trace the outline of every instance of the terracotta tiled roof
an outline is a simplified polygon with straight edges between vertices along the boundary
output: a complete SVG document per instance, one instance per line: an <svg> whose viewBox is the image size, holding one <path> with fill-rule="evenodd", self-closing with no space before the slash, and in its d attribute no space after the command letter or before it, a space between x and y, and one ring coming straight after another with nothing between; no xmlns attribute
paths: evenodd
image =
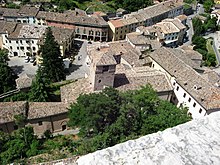
<svg viewBox="0 0 220 165"><path fill-rule="evenodd" d="M117 19L119 20L110 20L109 22L116 28L124 26L124 24L121 19Z"/></svg>
<svg viewBox="0 0 220 165"><path fill-rule="evenodd" d="M18 102L0 102L0 124L6 123L9 122L13 122L14 120L14 116L16 115L23 114L21 115L26 115L27 104L28 103L24 101L20 101Z"/></svg>
<svg viewBox="0 0 220 165"><path fill-rule="evenodd" d="M76 99L82 94L87 94L92 92L92 87L89 81L89 79L78 79L77 81L67 85L61 87L60 92L61 90L61 101L65 103L71 103L76 102Z"/></svg>
<svg viewBox="0 0 220 165"><path fill-rule="evenodd" d="M67 104L60 102L30 102L29 105L28 115L28 119L33 119L42 118L46 117L60 114L69 112L68 111L68 104Z"/></svg>
<svg viewBox="0 0 220 165"><path fill-rule="evenodd" d="M34 79L34 75L29 75L25 73L25 74L20 75L19 78L16 79L16 85L18 89L26 88L31 87L33 79Z"/></svg>
<svg viewBox="0 0 220 165"><path fill-rule="evenodd" d="M161 48L156 50L150 54L150 57L154 60L161 66L171 75L175 78L178 83L199 103L207 110L214 109L220 109L220 89L214 86L206 80L198 73L188 65L180 59L179 60L177 53L179 52L172 49L165 48Z"/></svg>
<svg viewBox="0 0 220 165"><path fill-rule="evenodd" d="M29 5L24 5L23 7L22 5L20 9L12 9L8 8L3 10L1 8L0 11L2 10L4 12L3 16L6 17L26 17L28 16L35 17L39 11L39 8L33 7Z"/></svg>
<svg viewBox="0 0 220 165"><path fill-rule="evenodd" d="M41 38L43 34L44 34L47 27L45 26L36 25L30 24L17 24L16 28L15 28L14 32L9 35L9 38L30 38L37 39Z"/></svg>
<svg viewBox="0 0 220 165"><path fill-rule="evenodd" d="M16 24L17 23L13 22L0 21L0 33L6 33L6 31L9 35L10 34L15 30Z"/></svg>
<svg viewBox="0 0 220 165"><path fill-rule="evenodd" d="M99 26L103 27L101 26L107 27L108 25L107 23L102 17L93 15L92 16L84 15L76 15L76 12L74 11L70 11L63 13L51 12L47 12L41 11L37 14L37 18L40 18L45 19L45 20L50 22L51 21L57 22L70 23L74 25L82 25Z"/></svg>
<svg viewBox="0 0 220 165"><path fill-rule="evenodd" d="M130 90L134 90L142 88L140 87L148 84L152 86L152 88L158 92L171 91L173 90L171 85L165 74L161 72L151 68L147 67L137 67L139 68L134 68L134 70L131 70L127 69L120 73L117 73L115 76L114 86L118 89L122 91Z"/></svg>

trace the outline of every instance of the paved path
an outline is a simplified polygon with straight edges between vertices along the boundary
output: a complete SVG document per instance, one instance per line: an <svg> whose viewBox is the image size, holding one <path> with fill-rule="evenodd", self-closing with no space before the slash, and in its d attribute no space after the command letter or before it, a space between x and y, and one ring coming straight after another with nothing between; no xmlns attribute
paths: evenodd
<svg viewBox="0 0 220 165"><path fill-rule="evenodd" d="M86 76L84 75L89 73L89 68L86 64L87 52L87 48L88 42L86 41L79 40L75 40L75 44L79 45L80 47L80 49L77 56L76 56L74 61L73 62L72 67L70 69L70 75L67 75L66 79L68 80L75 79L83 78Z"/></svg>
<svg viewBox="0 0 220 165"><path fill-rule="evenodd" d="M53 136L62 135L75 135L79 133L79 128L76 129L66 130L60 132L54 133L53 132Z"/></svg>
<svg viewBox="0 0 220 165"><path fill-rule="evenodd" d="M33 63L27 62L29 63L25 63L25 57L19 57L15 56L17 57L10 57L10 61L8 63L10 67L14 70L16 74L21 75L19 74L25 73L31 75L35 75L38 68L37 66L33 66Z"/></svg>
<svg viewBox="0 0 220 165"><path fill-rule="evenodd" d="M217 32L208 34L209 35L203 36L203 37L207 39L211 37L212 39L213 37L213 48L215 52L216 58L219 66L220 62L220 54L218 49L220 45L219 39L220 41L219 36L220 36L219 33L220 33L218 30Z"/></svg>

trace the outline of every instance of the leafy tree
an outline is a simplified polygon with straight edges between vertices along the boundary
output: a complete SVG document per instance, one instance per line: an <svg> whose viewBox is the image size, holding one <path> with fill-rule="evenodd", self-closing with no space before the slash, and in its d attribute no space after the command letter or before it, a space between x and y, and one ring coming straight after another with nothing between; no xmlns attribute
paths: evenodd
<svg viewBox="0 0 220 165"><path fill-rule="evenodd" d="M22 126L23 128L27 119L26 116L25 116L21 114L17 115L14 116L15 122L15 124L21 128Z"/></svg>
<svg viewBox="0 0 220 165"><path fill-rule="evenodd" d="M7 51L3 50L0 50L0 94L14 89L16 88L16 84L15 80L17 77L17 76L9 66L8 67L7 61L9 60L8 58Z"/></svg>
<svg viewBox="0 0 220 165"><path fill-rule="evenodd" d="M75 9L73 8L77 7L73 0L60 0L58 4L58 9L61 11L69 10L70 9Z"/></svg>
<svg viewBox="0 0 220 165"><path fill-rule="evenodd" d="M107 90L110 91L112 99L110 100L104 99L102 98L106 96L103 91L97 94L89 95L81 95L75 104L72 105L69 115L72 126L79 126L81 129L86 127L88 133L91 128L96 131L95 132L92 137L81 143L78 148L78 152L82 154L111 146L129 139L137 138L138 137L147 134L163 130L167 128L172 127L185 122L189 121L190 119L187 115L187 109L180 109L170 103L166 101L160 100L151 86L144 86L140 90L128 91L123 93L119 93L114 90L113 93L111 88ZM111 100L115 100L120 100L117 109L117 117L110 123L104 126L105 121L100 114L102 114L108 109L112 110L107 113L113 112L112 111L114 104L112 104ZM98 128L97 126L101 125L105 129ZM101 100L102 104L98 102ZM111 104L106 103L111 102Z"/></svg>
<svg viewBox="0 0 220 165"><path fill-rule="evenodd" d="M203 6L205 10L205 12L209 13L210 12L212 7L213 7L214 3L214 1L212 0L205 0L203 4Z"/></svg>
<svg viewBox="0 0 220 165"><path fill-rule="evenodd" d="M54 36L53 36L51 28L48 28L46 35L45 41L40 50L41 50L42 55L43 59L42 68L42 73L45 77L47 79L51 82L57 82L63 80L65 80L65 74L63 61L61 55L60 49L58 44L55 40Z"/></svg>
<svg viewBox="0 0 220 165"><path fill-rule="evenodd" d="M204 34L204 27L202 26L203 24L201 20L197 17L196 17L192 19L192 21L194 33L195 36L200 36L203 32Z"/></svg>
<svg viewBox="0 0 220 165"><path fill-rule="evenodd" d="M70 117L69 125L71 126L78 127L82 128L80 132L85 136L89 136L92 131L95 135L99 132L103 132L107 126L111 125L117 119L120 105L120 97L118 91L113 88L107 88L102 91L103 92L97 93L93 93L79 96L77 100L77 103L72 104L70 109L69 112L69 119Z"/></svg>
<svg viewBox="0 0 220 165"><path fill-rule="evenodd" d="M156 107L155 105L154 111L155 113L151 115L148 115L147 118L144 118L143 125L141 129L141 134L144 134L142 135L153 133L158 131L162 131L167 128L173 127L180 124L184 123L190 120L190 117L187 116L187 110L186 108L182 108L180 109L166 101L162 100L161 99L159 103Z"/></svg>
<svg viewBox="0 0 220 165"><path fill-rule="evenodd" d="M202 49L207 51L206 46L206 39L200 36L198 36L194 35L192 38L192 42L195 46L194 49Z"/></svg>
<svg viewBox="0 0 220 165"><path fill-rule="evenodd" d="M213 32L217 30L218 29L217 22L217 18L215 17L211 18L209 15L206 21L205 21L203 26L204 26L205 31L213 31Z"/></svg>
<svg viewBox="0 0 220 165"><path fill-rule="evenodd" d="M33 128L31 127L24 127L26 128L22 128L15 131L10 135L9 136L9 140L1 146L0 161L1 164L7 164L12 162L15 160L21 159L27 157L27 155L30 156L38 153L39 144L36 144L39 142L36 142L37 140L36 136L34 135Z"/></svg>

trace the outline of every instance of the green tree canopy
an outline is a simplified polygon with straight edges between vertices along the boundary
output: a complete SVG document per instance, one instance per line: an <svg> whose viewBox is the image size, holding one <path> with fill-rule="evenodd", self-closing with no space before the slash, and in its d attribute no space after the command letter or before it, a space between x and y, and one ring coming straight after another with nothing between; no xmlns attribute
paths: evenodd
<svg viewBox="0 0 220 165"><path fill-rule="evenodd" d="M7 61L9 60L8 57L8 52L5 50L0 50L0 94L14 89L16 88L16 84L15 80L17 77L17 76L13 71L8 65Z"/></svg>
<svg viewBox="0 0 220 165"><path fill-rule="evenodd" d="M187 109L181 109L172 104L167 101L160 100L155 92L151 86L145 86L139 90L129 91L121 93L114 89L110 88L105 89L103 92L92 94L88 94L82 95L77 99L77 103L74 103L71 107L69 111L70 125L80 127L80 133L82 128L84 132L86 130L88 131L82 135L87 137L89 130L93 129L93 134L92 139L89 139L88 142L83 143L79 148L80 151L83 150L82 152L90 152L117 144L126 140L134 138L151 133L164 130L164 129L175 126L182 123L189 121L191 119L187 115ZM111 93L111 98L110 96L106 93Z"/></svg>
<svg viewBox="0 0 220 165"><path fill-rule="evenodd" d="M36 136L34 135L33 128L31 127L24 127L26 128L22 128L15 131L10 135L7 135L0 133L0 137L1 141L2 139L6 142L0 147L1 149L0 158L0 164L7 164L19 159L26 158L24 157L35 155L37 152L38 154L39 143L37 140Z"/></svg>
<svg viewBox="0 0 220 165"><path fill-rule="evenodd" d="M45 77L41 74L43 74L42 72L42 68L39 68L37 71L37 73L35 77L35 79L32 83L31 89L29 95L29 101L38 102L45 102L49 100L49 96L48 87L45 85L47 85Z"/></svg>
<svg viewBox="0 0 220 165"><path fill-rule="evenodd" d="M46 35L45 41L40 50L41 50L43 60L42 67L42 73L45 77L47 79L51 82L57 82L63 80L65 80L66 77L65 74L63 61L62 59L60 49L58 44L55 40L54 36L53 36L51 28L48 28Z"/></svg>

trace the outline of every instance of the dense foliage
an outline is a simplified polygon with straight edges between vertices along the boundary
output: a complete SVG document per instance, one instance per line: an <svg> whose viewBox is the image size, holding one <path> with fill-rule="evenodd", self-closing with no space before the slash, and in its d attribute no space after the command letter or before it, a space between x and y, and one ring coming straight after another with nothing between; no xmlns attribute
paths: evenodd
<svg viewBox="0 0 220 165"><path fill-rule="evenodd" d="M206 66L216 66L216 59L215 54L208 52L207 47L207 41L206 39L202 37L202 35L208 32L215 32L218 28L218 27L216 23L216 18L210 18L210 16L209 15L204 23L198 18L197 17L192 19L194 34L192 38L192 42L195 46L194 45L194 50L195 50L202 54L203 56L203 64Z"/></svg>
<svg viewBox="0 0 220 165"><path fill-rule="evenodd" d="M34 136L33 128L29 127L25 127L13 132L11 135L6 134L2 132L0 132L0 164L6 164L11 162L15 160L21 159L23 158L32 156L38 154L39 142L36 137L37 136Z"/></svg>
<svg viewBox="0 0 220 165"><path fill-rule="evenodd" d="M149 6L153 4L153 1L151 0L121 0L120 2L116 0L105 0L100 1L92 0L54 0L51 2L57 5L58 5L58 10L61 11L72 9L75 7L80 8L84 10L89 7L94 6L94 7L100 3L116 10L119 8L122 8L130 12L132 12L145 7ZM101 10L101 7L100 9L97 10ZM107 12L109 11L104 11Z"/></svg>
<svg viewBox="0 0 220 165"><path fill-rule="evenodd" d="M51 28L48 28L46 35L45 41L40 50L41 50L41 54L43 59L42 62L42 73L44 76L50 83L65 80L66 77L64 67L63 61L61 55L60 48L58 44L55 40L54 36L53 36Z"/></svg>
<svg viewBox="0 0 220 165"><path fill-rule="evenodd" d="M25 158L39 154L47 153L49 158L39 158L34 161L47 161L53 159L58 159L73 155L81 155L104 148L108 147L127 140L137 138L141 136L163 130L191 120L187 115L187 110L177 108L172 104L166 101L160 100L153 89L149 85L139 90L129 91L122 93L112 88L105 88L101 93L85 94L80 96L75 104L72 104L69 113L70 120L69 124L74 127L80 127L80 137L71 135L53 137L49 131L44 132L45 138L41 139L38 139L34 136L32 128L28 127L23 128L26 118L20 115L14 116L16 123L20 128L10 135L0 132L0 164L5 164L13 162L27 161L29 165L31 160L26 160Z"/></svg>
<svg viewBox="0 0 220 165"><path fill-rule="evenodd" d="M46 81L43 75L42 74L42 68L38 68L37 73L35 77L35 79L32 83L31 89L29 95L29 101L36 102L44 102L49 101L49 89L47 85Z"/></svg>
<svg viewBox="0 0 220 165"><path fill-rule="evenodd" d="M94 93L85 95L81 95L77 100L77 103L73 103L69 111L69 119L70 117L69 125L75 127L80 127L80 132L82 137L86 138L88 142L86 142L81 145L79 150L85 152L89 152L114 145L125 140L144 135L163 130L167 128L172 127L185 122L189 121L189 117L187 116L186 109L180 109L168 102L159 99L155 92L150 86L146 86L140 90L128 91L124 93L121 93L116 90L112 88L108 88L99 93Z"/></svg>
<svg viewBox="0 0 220 165"><path fill-rule="evenodd" d="M16 88L16 84L15 80L17 77L17 76L13 71L8 65L7 61L9 60L8 57L8 52L5 50L0 50L0 94L12 90Z"/></svg>

